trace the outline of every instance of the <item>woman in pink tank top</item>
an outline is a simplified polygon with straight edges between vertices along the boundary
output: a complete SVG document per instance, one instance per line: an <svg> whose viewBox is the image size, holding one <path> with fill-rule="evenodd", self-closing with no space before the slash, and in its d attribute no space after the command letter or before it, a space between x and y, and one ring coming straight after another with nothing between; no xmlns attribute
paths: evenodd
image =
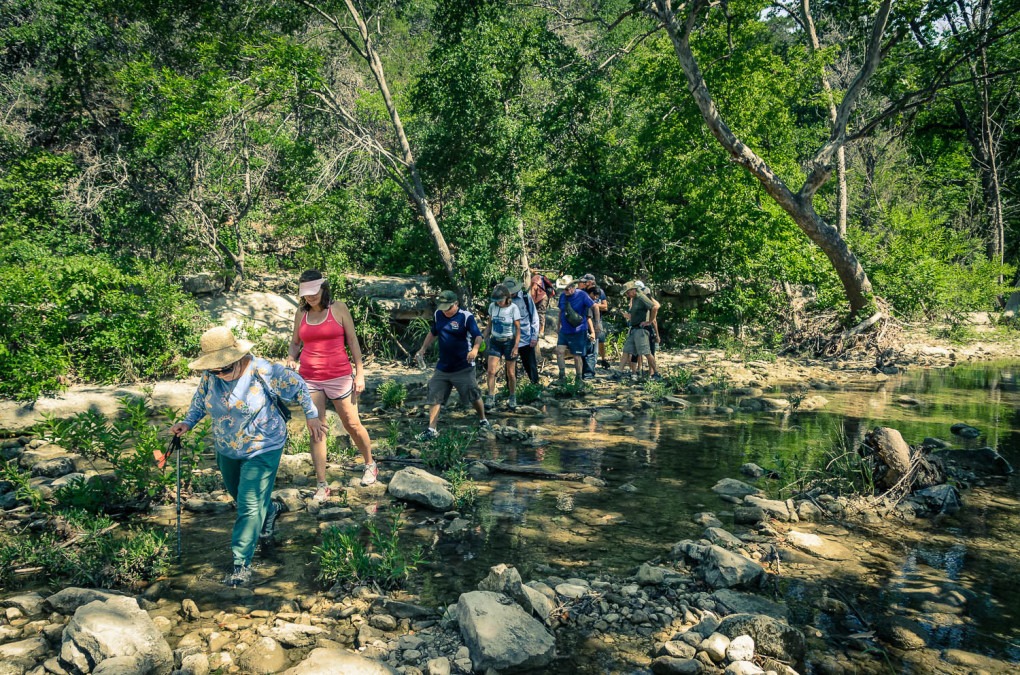
<svg viewBox="0 0 1020 675"><path fill-rule="evenodd" d="M299 301L300 305L294 319L294 330L289 350L288 367L299 368L299 373L307 383L321 420L325 421L326 399L331 401L345 429L362 455L366 468L360 484L369 485L377 481L378 469L372 457L370 436L361 422L356 404L356 398L365 388L364 371L361 352L350 312L342 301L332 301L328 282L318 270L308 270L300 276ZM315 500L321 501L329 498L331 492L326 480L326 439L324 434L320 440L312 440L310 449L317 482Z"/></svg>

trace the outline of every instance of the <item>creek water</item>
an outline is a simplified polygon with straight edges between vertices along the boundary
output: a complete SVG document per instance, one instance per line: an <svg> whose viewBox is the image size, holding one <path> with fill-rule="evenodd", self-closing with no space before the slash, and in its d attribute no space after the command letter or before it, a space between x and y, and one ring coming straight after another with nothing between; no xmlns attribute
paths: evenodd
<svg viewBox="0 0 1020 675"><path fill-rule="evenodd" d="M445 605L475 586L493 564L515 564L525 580L548 576L547 564L560 570L601 571L626 576L640 563L665 555L677 540L699 537L703 528L692 523L693 514L711 510L733 530L730 506L709 489L722 477L741 478L740 467L750 461L779 473L780 480L759 479L758 486L775 496L835 446L852 447L874 426L894 426L913 445L930 436L947 440L956 448L994 447L1014 466L1020 466L1020 363L990 363L902 373L890 379L819 391L830 402L820 411L784 413L719 413L720 406L737 407L737 399L719 393L693 399L688 410L657 409L611 424L556 413L540 419L497 420L525 427L537 422L547 429L542 447L524 448L493 442L478 448L485 458L593 475L607 482L604 488L574 482L493 475L483 486L468 527L455 535L435 536L436 514L409 509L407 536L431 548L413 589L422 604ZM777 587L801 625L815 625L829 634L865 631L889 609L911 605L929 618L929 647L955 647L1020 664L1020 558L1016 554L1020 517L1020 483L1012 477L992 480L964 491L964 507L957 515L937 521L923 518L908 524L894 518L866 527L820 525L817 530L860 552L863 560L841 566L835 574L786 573ZM294 598L317 590L311 549L318 541L317 522L301 515L284 517L285 545L258 562L256 595ZM207 580L211 595L221 571L232 515L188 516L183 568L189 584ZM839 625L815 607L823 594L844 599L855 611ZM942 613L938 598L949 588L962 590L968 598L966 618ZM373 512L389 501L380 492L354 489L351 507ZM980 428L982 436L967 441L949 432L956 421ZM385 435L380 421L368 422L375 437ZM917 405L897 401L905 395L917 400ZM626 394L615 403L626 409Z"/></svg>

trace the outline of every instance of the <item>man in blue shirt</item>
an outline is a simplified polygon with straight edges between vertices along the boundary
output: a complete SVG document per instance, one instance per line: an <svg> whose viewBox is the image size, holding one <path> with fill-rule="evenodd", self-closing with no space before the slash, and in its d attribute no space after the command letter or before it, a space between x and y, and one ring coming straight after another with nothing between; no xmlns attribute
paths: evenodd
<svg viewBox="0 0 1020 675"><path fill-rule="evenodd" d="M428 384L429 428L417 436L417 440L426 441L439 437L436 425L441 408L448 400L452 389L456 388L462 401L471 404L480 417L479 425L485 427L489 426L475 374L474 361L478 354L482 335L475 318L469 311L460 308L457 295L452 291L442 291L437 300L438 306L430 332L415 356L418 361L422 359L426 350L437 340L439 341L439 359L434 373Z"/></svg>
<svg viewBox="0 0 1020 675"><path fill-rule="evenodd" d="M565 368L564 355L567 350L573 355L577 382L582 380L582 359L588 347L589 340L595 341L594 327L587 321L588 309L595 305L586 292L577 292L577 282L569 275L565 275L556 280L556 288L562 291L558 301L559 311L559 332L556 350L560 379L565 379ZM570 320L576 316L576 323Z"/></svg>

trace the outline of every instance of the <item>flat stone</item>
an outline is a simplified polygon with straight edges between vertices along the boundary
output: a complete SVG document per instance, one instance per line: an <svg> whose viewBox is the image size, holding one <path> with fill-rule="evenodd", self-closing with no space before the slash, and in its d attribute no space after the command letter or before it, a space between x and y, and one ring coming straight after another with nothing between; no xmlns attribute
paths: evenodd
<svg viewBox="0 0 1020 675"><path fill-rule="evenodd" d="M653 660L651 664L651 671L657 675L699 675L706 671L702 663L694 659L684 659L667 656L660 656Z"/></svg>
<svg viewBox="0 0 1020 675"><path fill-rule="evenodd" d="M812 533L806 533L791 529L786 536L789 543L801 550L826 560L837 561L851 560L855 558L853 551L842 544L819 536Z"/></svg>
<svg viewBox="0 0 1020 675"><path fill-rule="evenodd" d="M394 498L418 503L438 511L446 511L453 508L454 497L450 490L449 482L422 469L415 467L407 467L395 473L386 489Z"/></svg>
<svg viewBox="0 0 1020 675"><path fill-rule="evenodd" d="M351 653L345 650L336 648L318 648L313 650L301 663L284 671L282 675L397 675L398 671L382 662Z"/></svg>
<svg viewBox="0 0 1020 675"><path fill-rule="evenodd" d="M470 651L471 659L475 671L484 671L490 667L498 671L536 669L548 665L555 655L555 640L541 624L505 595L483 591L473 591L461 595L457 605L457 614L461 634Z"/></svg>
<svg viewBox="0 0 1020 675"><path fill-rule="evenodd" d="M711 489L714 493L724 496L736 497L741 499L749 495L760 495L762 491L757 488L741 481L729 478L722 478Z"/></svg>
<svg viewBox="0 0 1020 675"><path fill-rule="evenodd" d="M570 599L576 599L584 596L589 592L589 588L579 585L567 583L560 583L555 588L557 594Z"/></svg>

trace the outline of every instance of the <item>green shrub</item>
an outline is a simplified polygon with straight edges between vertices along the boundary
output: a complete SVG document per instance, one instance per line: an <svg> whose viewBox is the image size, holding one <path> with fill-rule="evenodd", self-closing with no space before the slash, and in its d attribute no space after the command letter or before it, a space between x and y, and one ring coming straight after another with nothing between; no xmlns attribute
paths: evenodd
<svg viewBox="0 0 1020 675"><path fill-rule="evenodd" d="M400 546L399 537L400 521L403 510L402 505L392 509L387 523L380 527L377 523L370 521L364 527L330 528L323 533L323 543L312 550L318 559L319 571L318 580L326 584L345 583L350 585L374 583L387 588L399 585L415 571L424 557L421 546L410 549Z"/></svg>
<svg viewBox="0 0 1020 675"><path fill-rule="evenodd" d="M111 519L79 511L69 511L58 516L48 518L41 532L28 534L0 533L0 588L12 589L30 582L95 587L116 587L131 588L140 582L147 582L165 574L169 568L170 554L167 534L155 529L140 527L123 530Z"/></svg>
<svg viewBox="0 0 1020 675"><path fill-rule="evenodd" d="M103 254L55 256L31 244L16 241L0 250L0 396L26 402L62 390L72 378L101 384L180 375L186 371L187 359L197 351L199 334L205 323L193 299L182 291L166 268L138 260L115 259Z"/></svg>
<svg viewBox="0 0 1020 675"><path fill-rule="evenodd" d="M64 421L49 417L44 420L44 437L72 452L77 452L90 459L101 459L113 465L116 481L105 486L69 485L58 502L68 505L76 504L83 509L100 499L99 490L106 498L98 504L106 511L125 508L136 508L151 501L167 501L173 497L176 483L175 458L162 470L154 463L154 453L166 451L168 439L162 435L166 425L152 423L153 411L145 398L125 397L121 399L121 415L112 421L98 411L84 411ZM208 419L182 438L181 456L182 476L182 489L188 489L201 455L206 448L210 425ZM162 413L165 418L177 419L176 411L165 409Z"/></svg>
<svg viewBox="0 0 1020 675"><path fill-rule="evenodd" d="M523 382L519 382L516 391L517 401L522 404L527 405L540 401L543 389L541 385L533 383L529 381Z"/></svg>
<svg viewBox="0 0 1020 675"><path fill-rule="evenodd" d="M421 450L421 458L426 466L433 469L446 470L463 463L468 449L476 439L476 433L472 431L464 431L456 429L448 429L441 432L438 437L434 439Z"/></svg>
<svg viewBox="0 0 1020 675"><path fill-rule="evenodd" d="M378 389L378 395L382 406L387 409L398 408L402 406L407 397L408 392L406 386L401 382L394 380L387 380L380 385Z"/></svg>
<svg viewBox="0 0 1020 675"><path fill-rule="evenodd" d="M31 486L31 476L29 472L19 469L15 462L0 458L0 479L13 484L16 501L28 503L34 511L45 511L49 508L40 491Z"/></svg>

